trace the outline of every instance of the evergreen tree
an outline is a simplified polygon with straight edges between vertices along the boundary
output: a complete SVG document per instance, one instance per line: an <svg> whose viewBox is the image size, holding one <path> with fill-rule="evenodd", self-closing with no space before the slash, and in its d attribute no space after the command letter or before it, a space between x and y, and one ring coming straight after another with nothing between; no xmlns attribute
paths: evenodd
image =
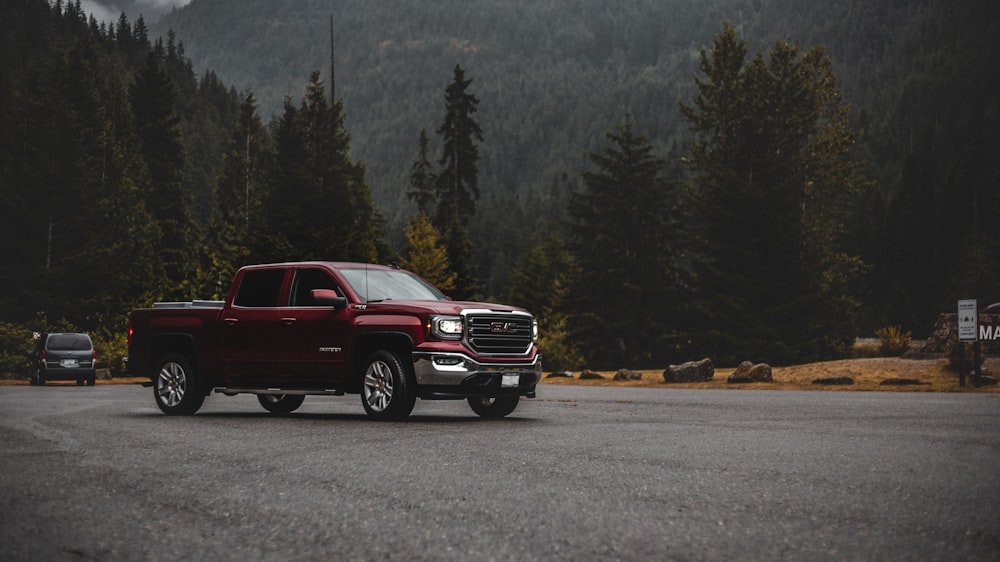
<svg viewBox="0 0 1000 562"><path fill-rule="evenodd" d="M574 279L567 303L573 326L572 334L592 366L606 368L626 366L639 367L661 364L674 347L671 320L675 320L684 276L678 262L676 245L679 235L671 218L678 201L672 187L662 176L664 162L653 155L653 148L648 139L635 133L630 118L606 137L610 143L599 152L587 155L597 170L582 173L584 189L570 198L570 248L579 273Z"/></svg>
<svg viewBox="0 0 1000 562"><path fill-rule="evenodd" d="M412 189L407 192L407 197L417 205L418 212L430 216L436 200L435 187L435 177L432 170L432 165L428 158L428 140L426 129L421 129L418 145L418 157L411 166L410 179Z"/></svg>
<svg viewBox="0 0 1000 562"><path fill-rule="evenodd" d="M585 364L574 339L568 330L567 297L572 280L578 273L574 260L554 226L546 225L528 250L518 258L510 274L510 287L506 299L508 303L525 308L533 314L539 325L539 343L547 368L556 371L580 368Z"/></svg>
<svg viewBox="0 0 1000 562"><path fill-rule="evenodd" d="M446 250L441 244L440 236L426 213L420 212L408 223L405 231L406 241L405 257L401 259L401 266L419 275L443 292L448 293L453 290L456 276L451 270Z"/></svg>
<svg viewBox="0 0 1000 562"><path fill-rule="evenodd" d="M698 136L690 151L705 255L710 259L699 277L701 291L702 345L729 360L764 360L776 363L830 357L855 337L852 321L857 304L849 289L861 267L860 260L845 253L840 246L852 203L866 184L859 165L850 161L850 151L859 134L848 126L849 109L843 102L829 60L820 46L803 52L785 40L774 43L767 62L760 53L747 63L747 43L736 38L736 29L728 22L714 39L711 55L702 50L700 66L705 78L695 78L698 91L691 105L681 103L681 110Z"/></svg>
<svg viewBox="0 0 1000 562"><path fill-rule="evenodd" d="M175 110L175 91L159 57L151 51L146 57L144 66L137 75L129 90L136 131L148 170L150 183L146 205L154 214L164 237L158 246L165 276L164 299L191 299L193 288L186 285L193 277L191 254L197 243L197 233L191 216L192 200L183 183L181 172L184 168L184 152L179 129L179 118Z"/></svg>
<svg viewBox="0 0 1000 562"><path fill-rule="evenodd" d="M267 183L271 154L268 136L257 110L257 104L252 92L247 92L243 97L228 148L223 154L222 165L215 187L214 205L210 226L212 243L215 259L212 275L219 284L225 284L233 275L238 268L249 261L255 233L263 226L262 215L262 201Z"/></svg>
<svg viewBox="0 0 1000 562"><path fill-rule="evenodd" d="M442 154L438 162L441 168L436 180L437 205L436 226L444 234L450 263L457 276L454 296L459 299L471 298L479 289L471 265L471 244L468 237L468 224L475 211L475 203L479 196L478 183L478 164L479 154L477 142L483 142L482 131L473 117L478 108L479 99L468 90L473 79L466 79L461 66L455 65L453 82L446 88L445 97L446 116L437 131L442 139Z"/></svg>
<svg viewBox="0 0 1000 562"><path fill-rule="evenodd" d="M329 259L367 261L377 261L380 218L374 207L368 186L364 183L365 169L361 163L352 162L349 157L350 138L345 128L342 101L329 104L319 71L314 71L300 107L294 108L288 99L276 130L276 173L271 183L266 207L268 235L263 253L273 259Z"/></svg>

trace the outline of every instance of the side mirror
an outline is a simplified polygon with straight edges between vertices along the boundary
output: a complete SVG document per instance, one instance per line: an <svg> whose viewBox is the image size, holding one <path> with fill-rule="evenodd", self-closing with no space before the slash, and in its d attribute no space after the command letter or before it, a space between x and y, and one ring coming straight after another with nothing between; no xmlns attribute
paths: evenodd
<svg viewBox="0 0 1000 562"><path fill-rule="evenodd" d="M333 307L335 309L342 309L347 307L348 302L346 297L342 297L337 294L336 291L329 289L314 289L310 291L310 295L314 301L320 305L329 306Z"/></svg>

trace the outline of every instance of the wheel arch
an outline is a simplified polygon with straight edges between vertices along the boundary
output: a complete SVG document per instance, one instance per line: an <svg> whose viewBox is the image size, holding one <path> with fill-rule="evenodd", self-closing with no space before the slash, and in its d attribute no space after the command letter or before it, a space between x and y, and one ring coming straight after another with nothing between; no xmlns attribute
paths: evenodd
<svg viewBox="0 0 1000 562"><path fill-rule="evenodd" d="M204 388L202 390L207 393L211 386L206 379L208 373L199 356L193 335L185 333L162 333L154 336L151 343L151 354L150 358L152 363L149 367L150 378L157 376L155 370L162 359L167 355L174 354L184 357L195 370L201 375L199 379Z"/></svg>
<svg viewBox="0 0 1000 562"><path fill-rule="evenodd" d="M351 352L351 381L359 390L367 360L371 354L379 350L384 350L396 353L405 368L412 374L413 369L411 355L414 345L413 339L408 334L401 332L381 331L361 334L354 340Z"/></svg>

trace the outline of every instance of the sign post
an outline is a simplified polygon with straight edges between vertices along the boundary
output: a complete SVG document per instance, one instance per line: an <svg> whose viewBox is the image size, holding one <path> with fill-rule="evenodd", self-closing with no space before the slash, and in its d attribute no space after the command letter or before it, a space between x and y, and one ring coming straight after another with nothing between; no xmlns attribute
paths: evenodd
<svg viewBox="0 0 1000 562"><path fill-rule="evenodd" d="M977 387L979 381L978 374L979 370L978 363L978 318L977 303L976 299L958 300L958 342L960 355L959 376L960 386L965 387L965 371L964 366L965 352L964 342L974 342L974 348L975 354L973 367L976 374L975 379Z"/></svg>

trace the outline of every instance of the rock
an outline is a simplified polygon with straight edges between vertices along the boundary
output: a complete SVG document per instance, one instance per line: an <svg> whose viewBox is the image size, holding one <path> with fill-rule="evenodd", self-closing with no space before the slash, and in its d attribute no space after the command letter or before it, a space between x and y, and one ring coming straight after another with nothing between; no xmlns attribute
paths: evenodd
<svg viewBox="0 0 1000 562"><path fill-rule="evenodd" d="M573 378L573 373L569 371L564 371L562 372L553 372L547 375L546 378Z"/></svg>
<svg viewBox="0 0 1000 562"><path fill-rule="evenodd" d="M773 382L771 366L765 363L755 364L749 361L743 361L727 379L727 383L731 384L744 383L767 382Z"/></svg>
<svg viewBox="0 0 1000 562"><path fill-rule="evenodd" d="M642 380L642 374L634 372L628 369L620 369L615 373L613 380L618 381Z"/></svg>
<svg viewBox="0 0 1000 562"><path fill-rule="evenodd" d="M585 369L580 375L579 380L588 380L603 379L604 377L598 373L589 369Z"/></svg>
<svg viewBox="0 0 1000 562"><path fill-rule="evenodd" d="M667 369L663 372L663 378L665 383L675 383L704 382L713 380L715 370L712 360L707 357L699 361L693 361L684 363L680 365L669 365Z"/></svg>
<svg viewBox="0 0 1000 562"><path fill-rule="evenodd" d="M850 385L854 384L854 379L846 376L838 377L822 378L813 380L811 384L820 385Z"/></svg>

